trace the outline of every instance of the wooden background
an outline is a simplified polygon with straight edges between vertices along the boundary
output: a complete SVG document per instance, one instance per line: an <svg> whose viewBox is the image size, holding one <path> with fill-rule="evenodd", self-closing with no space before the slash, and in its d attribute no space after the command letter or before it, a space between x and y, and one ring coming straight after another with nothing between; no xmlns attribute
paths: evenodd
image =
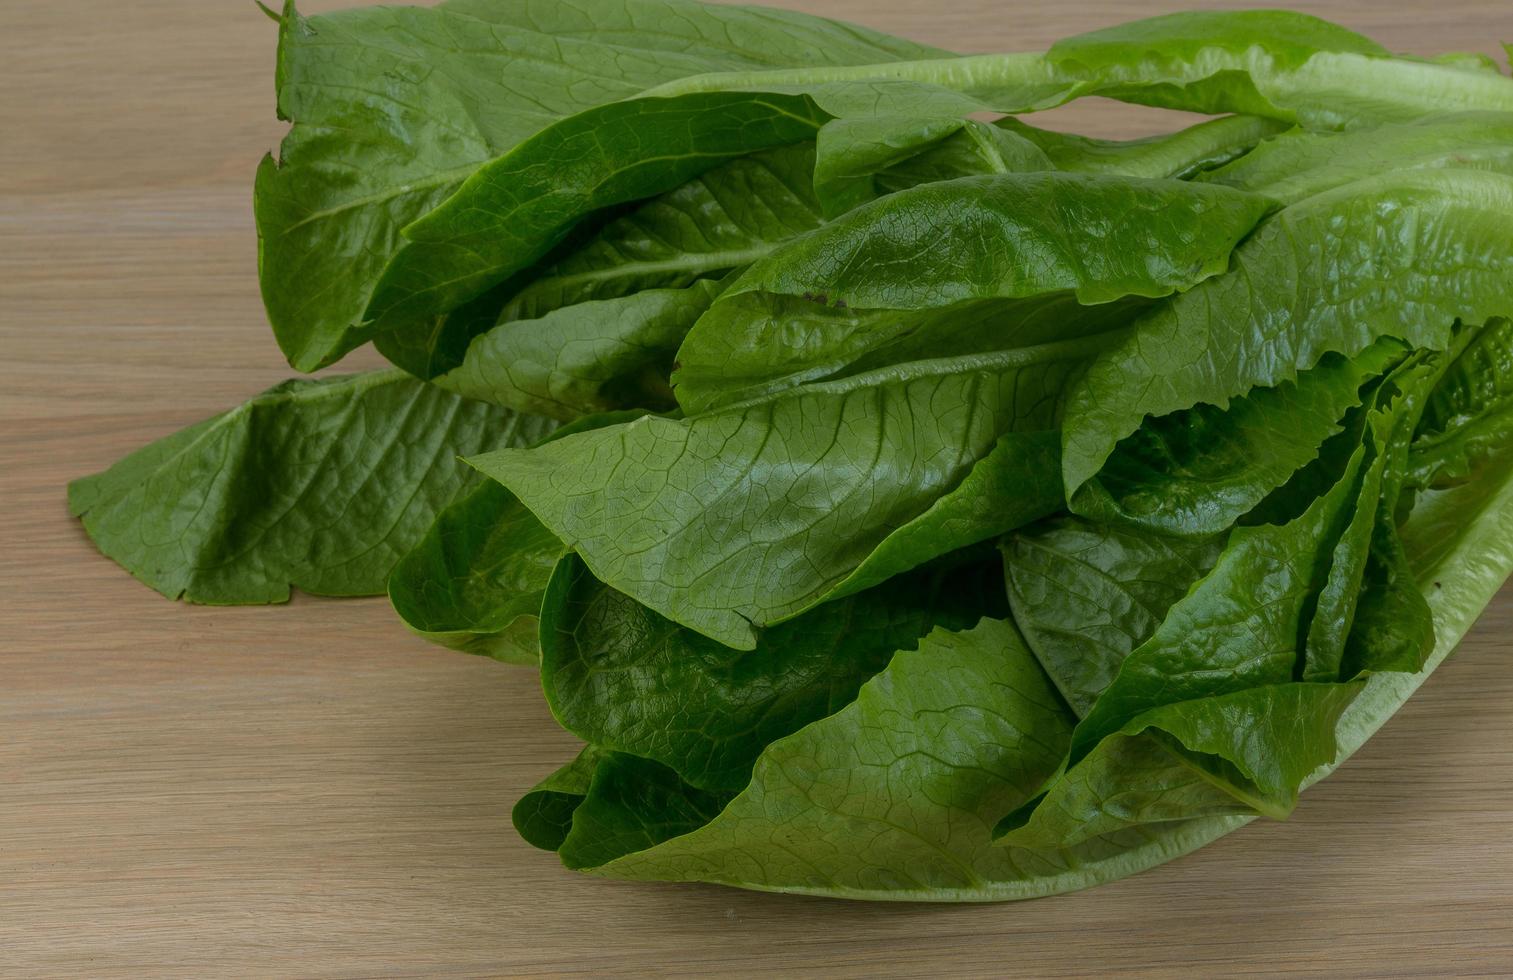
<svg viewBox="0 0 1513 980"><path fill-rule="evenodd" d="M515 798L574 751L545 711L532 673L430 648L404 631L382 600L297 600L288 607L207 609L168 603L95 554L64 508L64 482L107 465L129 449L238 402L288 373L261 316L249 190L255 161L281 134L272 112L273 25L243 0L6 0L0 31L0 814L0 975L696 974L819 971L834 975L1332 972L1363 974L1513 971L1513 591L1505 591L1456 655L1360 755L1307 796L1289 823L1255 825L1167 867L1088 892L1022 904L978 907L864 905L685 886L634 886L578 877L515 838L507 814ZM1038 48L1062 35L1169 8L1170 1L789 0L792 4L967 51ZM1513 30L1509 0L1316 0L1299 4L1410 51L1494 50ZM1063 123L1128 136L1170 125L1160 114L1089 105L1058 113Z"/></svg>

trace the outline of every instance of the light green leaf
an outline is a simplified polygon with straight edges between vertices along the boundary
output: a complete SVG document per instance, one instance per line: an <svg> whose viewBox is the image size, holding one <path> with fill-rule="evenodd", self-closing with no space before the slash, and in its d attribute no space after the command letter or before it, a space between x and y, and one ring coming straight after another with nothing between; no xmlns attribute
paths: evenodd
<svg viewBox="0 0 1513 980"><path fill-rule="evenodd" d="M1009 116L994 124L1037 144L1057 169L1082 173L1138 177L1187 179L1239 157L1248 156L1260 141L1287 128L1282 122L1255 116L1227 116L1202 122L1168 134L1131 140L1106 140L1036 128Z"/></svg>
<svg viewBox="0 0 1513 980"><path fill-rule="evenodd" d="M1410 122L1337 133L1323 133L1295 130L1260 143L1256 148L1228 165L1202 175L1200 179L1263 193L1289 205L1346 184L1394 170L1453 168L1481 169L1513 174L1513 113L1467 112L1432 116Z"/></svg>
<svg viewBox="0 0 1513 980"><path fill-rule="evenodd" d="M938 107L951 105L944 95L956 94L973 109L1017 113L1049 108L1084 95L1101 95L1132 102L1207 113L1243 113L1330 129L1465 110L1513 111L1513 78L1415 58L1393 57L1372 40L1315 17L1287 11L1187 11L1131 22L1061 40L1044 53L991 54L890 63L885 65L726 72L684 78L658 86L652 93L665 96L716 90L807 91L833 116L857 115L877 99L862 86L913 86L939 90Z"/></svg>
<svg viewBox="0 0 1513 980"><path fill-rule="evenodd" d="M529 445L554 426L550 421L464 400L393 371L312 380L288 380L237 408L131 453L105 472L73 482L68 503L100 550L149 586L169 597L214 604L284 602L292 587L324 595L382 594L392 566L423 534L435 515L471 481L455 455L506 445Z"/></svg>
<svg viewBox="0 0 1513 980"><path fill-rule="evenodd" d="M654 418L566 438L527 452L507 450L470 458L471 463L515 492L546 525L572 546L599 578L673 620L732 647L752 649L759 630L875 578L866 574L846 581L875 551L889 549L876 560L893 572L965 544L960 531L933 540L906 527L963 482L1006 432L1042 432L1053 423L1054 393L1105 339L1095 338L998 354L907 364L681 420ZM1054 488L1054 476L1018 470L1023 480ZM1029 464L1047 459L1044 445L1029 441ZM991 513L994 523L980 529L983 538L1010 529Z"/></svg>

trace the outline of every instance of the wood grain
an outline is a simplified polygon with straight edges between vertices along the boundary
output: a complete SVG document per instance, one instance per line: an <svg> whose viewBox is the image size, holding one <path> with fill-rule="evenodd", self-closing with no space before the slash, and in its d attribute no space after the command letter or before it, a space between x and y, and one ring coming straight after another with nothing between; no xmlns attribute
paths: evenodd
<svg viewBox="0 0 1513 980"><path fill-rule="evenodd" d="M271 108L272 27L250 4L193 0L8 0L0 49L0 807L0 973L8 975L740 974L937 975L1505 973L1513 964L1513 593L1504 592L1455 656L1359 756L1308 795L1290 822L1255 825L1172 865L1090 892L1004 907L871 906L696 887L629 886L575 876L516 839L507 820L512 800L574 750L547 714L531 673L429 648L400 628L383 601L296 601L286 607L205 609L167 603L94 553L63 507L64 482L107 465L126 450L235 403L287 374L264 323L256 290L249 180L258 157L280 135ZM1155 0L1005 4L980 0L805 0L801 6L962 50L1037 48L1063 35L1163 9ZM1513 30L1508 0L1319 0L1301 5L1410 51L1494 50ZM1165 125L1163 115L1090 104L1057 113L1063 123L1126 136Z"/></svg>

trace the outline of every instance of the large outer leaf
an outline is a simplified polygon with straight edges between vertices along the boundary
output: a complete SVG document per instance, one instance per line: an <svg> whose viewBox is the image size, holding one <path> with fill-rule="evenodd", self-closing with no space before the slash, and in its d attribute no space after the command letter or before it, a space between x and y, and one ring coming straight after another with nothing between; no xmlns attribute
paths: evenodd
<svg viewBox="0 0 1513 980"><path fill-rule="evenodd" d="M595 579L575 555L559 564L542 607L542 681L552 711L565 728L596 745L658 761L675 770L691 785L709 790L738 790L749 781L752 763L767 744L851 703L862 683L885 667L897 649L913 649L936 625L963 629L1002 606L1001 581L978 563L902 576L886 585L823 605L764 634L755 651L735 651L677 625Z"/></svg>
<svg viewBox="0 0 1513 980"><path fill-rule="evenodd" d="M729 288L690 333L678 355L680 365L673 378L680 403L691 412L830 374L905 335L947 337L991 313L971 304L1070 293L1081 303L1101 304L1126 296L1161 297L1226 269L1230 251L1270 206L1266 199L1248 195L1210 195L1207 187L1180 182L1048 173L972 177L919 186L873 202L759 260ZM1001 346L1019 344L1009 317ZM920 311L944 311L935 319L922 318Z"/></svg>
<svg viewBox="0 0 1513 980"><path fill-rule="evenodd" d="M281 346L293 365L304 370L335 359L367 337L359 325L378 274L401 243L400 230L451 195L475 169L564 116L627 97L669 79L728 68L867 63L935 56L943 52L851 26L792 12L699 4L685 0L560 0L550 3L502 3L495 0L453 0L435 7L368 7L306 18L286 4L281 26L277 79L279 116L295 124L281 146L279 161L267 158L258 171L256 202L264 299Z"/></svg>
<svg viewBox="0 0 1513 980"><path fill-rule="evenodd" d="M170 597L215 604L276 602L287 600L291 586L330 596L382 593L391 568L469 480L455 455L503 445L527 445L551 429L555 423L462 399L393 371L317 380L290 380L230 411L138 450L104 472L70 484L69 504L99 548L148 585Z"/></svg>
<svg viewBox="0 0 1513 980"><path fill-rule="evenodd" d="M1321 19L1287 10L1182 12L1116 26L1056 42L1046 56L1066 75L1093 83L1098 94L1138 103L1204 112L1245 112L1330 128L1472 108L1513 108L1513 84L1506 78L1408 58L1391 58L1376 42Z"/></svg>
<svg viewBox="0 0 1513 980"><path fill-rule="evenodd" d="M787 618L835 595L844 581L894 534L956 488L1006 432L1040 432L1052 425L1056 393L1105 338L1095 338L998 354L916 363L805 388L790 394L681 420L654 418L566 438L527 452L505 450L469 459L471 463L515 492L545 524L576 549L599 578L674 620L730 646L751 650L759 628ZM1056 489L1054 474L1035 471L1055 459L1035 440L1028 451L999 464L1024 463L1016 478L1023 485ZM1043 511L1022 514L1008 508L977 527L980 540L1047 513L1057 505L1047 495ZM958 530L952 539L914 541L894 554L916 564L966 542Z"/></svg>
<svg viewBox="0 0 1513 980"><path fill-rule="evenodd" d="M1329 350L1354 356L1382 336L1395 336L1416 347L1445 348L1455 319L1474 324L1513 310L1508 288L1513 266L1513 177L1468 169L1393 173L1347 185L1281 211L1235 252L1233 272L1203 284L1144 317L1126 339L1101 355L1071 390L1065 424L1063 475L1070 495L1098 472L1119 440L1135 431L1143 419L1206 404L1222 406L1253 388L1276 385L1317 364Z"/></svg>

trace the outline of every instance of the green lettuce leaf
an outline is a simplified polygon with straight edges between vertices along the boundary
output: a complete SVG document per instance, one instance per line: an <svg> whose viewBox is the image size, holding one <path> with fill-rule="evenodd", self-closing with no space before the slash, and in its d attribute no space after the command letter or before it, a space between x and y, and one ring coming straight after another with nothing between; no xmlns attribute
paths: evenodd
<svg viewBox="0 0 1513 980"><path fill-rule="evenodd" d="M1286 129L1284 122L1253 116L1228 116L1201 122L1172 133L1130 140L1107 140L1036 128L1010 116L993 124L1021 136L1039 147L1056 169L1082 173L1138 177L1188 179L1233 160L1248 157L1259 142Z"/></svg>
<svg viewBox="0 0 1513 980"><path fill-rule="evenodd" d="M861 684L884 668L897 650L911 649L937 625L958 629L971 626L986 612L1002 612L1001 580L979 561L922 571L824 605L764 633L754 651L735 651L669 621L593 577L577 556L568 556L557 566L542 607L542 680L548 703L561 725L597 746L653 760L676 771L689 785L711 791L738 790L748 782L753 762L767 744L851 703Z"/></svg>
<svg viewBox="0 0 1513 980"><path fill-rule="evenodd" d="M1016 322L1040 311L1048 296L1071 295L1081 304L1104 304L1127 296L1160 297L1190 286L1227 268L1229 252L1271 206L1266 199L1248 195L1210 196L1210 188L1187 183L1037 172L966 178L914 187L866 205L758 261L732 284L684 340L673 381L679 402L691 412L835 374L871 352L907 337L922 345L995 315L1003 320L997 349L1035 341L1016 336ZM1048 341L1075 334L1063 325L1049 322Z"/></svg>
<svg viewBox="0 0 1513 980"><path fill-rule="evenodd" d="M508 487L604 581L671 619L739 650L754 648L759 630L878 579L878 574L852 575L871 556L890 573L1045 515L1058 507L1053 438L1043 436L1053 420L1055 393L1105 339L1093 338L990 355L914 362L680 420L653 418L565 438L529 451L504 450L470 458L470 463ZM991 454L990 468L1007 467L1007 475L982 475L983 484L1002 480L1040 492L1015 498L1002 508L941 504ZM916 534L914 522L939 504L943 511L922 520L960 520L949 535ZM1017 434L1007 449L993 453L1006 433Z"/></svg>
<svg viewBox="0 0 1513 980"><path fill-rule="evenodd" d="M568 0L547 4L498 3L493 0L450 0L435 7L369 7L304 18L288 3L281 18L277 81L279 116L294 123L275 160L268 156L258 171L255 199L263 296L281 347L293 366L305 371L334 360L369 337L364 312L383 268L404 242L400 231L450 197L479 167L564 117L628 97L670 79L729 68L872 63L943 55L941 51L848 25L786 11L707 5L681 0Z"/></svg>
<svg viewBox="0 0 1513 980"><path fill-rule="evenodd" d="M800 144L733 160L613 220L558 259L522 274L529 282L503 301L495 322L479 323L470 335L465 316L447 316L445 327L420 341L426 348L420 367L444 387L471 397L562 418L631 406L660 410L673 407L668 378L675 352L688 329L720 291L720 277L819 225L820 216L811 185L814 145ZM394 355L398 336L390 333L379 345L386 354ZM402 363L416 371L409 355Z"/></svg>
<svg viewBox="0 0 1513 980"><path fill-rule="evenodd" d="M651 289L612 299L586 301L549 312L538 318L506 321L472 340L459 366L432 380L433 384L466 397L565 420L589 414L641 407L651 410L670 410L677 407L667 380L676 351L690 328L723 289L719 280L700 280L685 288Z"/></svg>
<svg viewBox="0 0 1513 980"><path fill-rule="evenodd" d="M685 287L702 278L718 278L765 255L784 242L808 232L822 224L820 206L814 191L815 146L811 141L759 152L721 164L667 193L636 205L632 210L611 220L588 240L540 270L530 270L528 283L509 298L500 315L500 321L532 318L575 303L626 296L645 289Z"/></svg>
<svg viewBox="0 0 1513 980"><path fill-rule="evenodd" d="M1258 192L1291 205L1320 193L1391 170L1454 168L1482 169L1513 174L1513 113L1467 112L1432 116L1410 122L1334 133L1295 130L1262 142L1252 151L1225 166L1202 175L1200 179Z"/></svg>
<svg viewBox="0 0 1513 980"><path fill-rule="evenodd" d="M1292 681L1299 664L1315 597L1322 586L1338 527L1358 505L1368 448L1363 446L1354 454L1336 486L1313 503L1302 515L1287 524L1240 527L1233 531L1214 568L1170 609L1153 635L1121 662L1118 674L1078 725L1071 752L1074 764L1098 742L1153 708Z"/></svg>
<svg viewBox="0 0 1513 980"><path fill-rule="evenodd" d="M1496 319L1479 331L1454 361L1426 404L1424 415L1411 447L1409 483L1417 487L1442 486L1465 481L1490 461L1505 456L1513 445L1513 320Z"/></svg>
<svg viewBox="0 0 1513 980"><path fill-rule="evenodd" d="M396 612L411 630L439 645L516 664L534 665L539 660L538 615L548 579L565 546L506 489L493 481L485 481L465 497L441 511L422 539L396 564L388 582L388 593Z"/></svg>
<svg viewBox="0 0 1513 980"><path fill-rule="evenodd" d="M1072 510L1091 517L1140 525L1173 534L1213 535L1227 529L1317 456L1324 441L1342 430L1347 411L1361 404L1361 389L1406 354L1405 346L1393 338L1383 338L1352 359L1329 352L1315 367L1299 372L1297 378L1232 399L1225 410L1206 404L1147 420L1136 432L1120 441L1098 475L1080 488L1072 499Z"/></svg>
<svg viewBox="0 0 1513 980"><path fill-rule="evenodd" d="M931 116L863 115L829 120L818 132L813 184L827 216L833 218L879 196L916 185L964 176L1054 169L1047 155L1031 141L1006 129L953 115Z"/></svg>
<svg viewBox="0 0 1513 980"><path fill-rule="evenodd" d="M1002 541L1007 591L1015 622L1039 662L1079 719L1085 716L1098 697L1111 684L1126 656L1150 639L1173 606L1217 563L1226 537L1182 538L1133 527L1097 523L1067 514L1008 534Z"/></svg>
<svg viewBox="0 0 1513 980"><path fill-rule="evenodd" d="M488 480L441 511L422 538L396 563L388 581L388 595L398 615L412 631L439 645L516 664L539 664L539 614L545 591L557 563L567 550L561 540L544 527L520 501L499 484ZM640 417L640 411L588 416L549 431L541 442Z"/></svg>
<svg viewBox="0 0 1513 980"><path fill-rule="evenodd" d="M1141 715L1104 740L1055 784L1029 815L1013 814L999 825L1001 845L1064 849L1104 834L1135 827L1249 812L1282 819L1294 808L1300 785L1314 772L1335 762L1339 751L1335 732L1342 714L1361 691L1362 684L1281 683L1160 707Z"/></svg>
<svg viewBox="0 0 1513 980"><path fill-rule="evenodd" d="M99 549L145 583L168 597L213 604L285 602L292 587L323 595L381 594L393 565L424 533L436 514L472 482L455 455L503 445L529 445L554 427L550 421L464 400L394 370L329 378L289 380L232 410L137 450L104 472L75 481L69 486L69 505Z"/></svg>
<svg viewBox="0 0 1513 980"><path fill-rule="evenodd" d="M1254 819L1254 811L1147 737L1122 743L1130 752L1107 769L1131 777L1124 797L1108 798L1067 821L1108 820L1086 839L1073 845L991 846L993 825L1033 795L1058 764L1073 722L1012 630L1002 623L985 622L969 635L938 634L864 685L852 706L770 745L757 762L751 784L707 826L589 870L611 877L714 882L754 889L851 898L916 901L987 901L1039 897L1119 879L1196 849ZM1335 725L1336 760L1313 771L1304 783L1319 780L1364 743L1448 655L1513 569L1513 461L1501 460L1471 483L1422 493L1403 529L1405 551L1433 611L1436 639L1434 652L1419 673L1379 673L1368 678ZM949 639L961 655L944 655L936 639ZM985 696L995 699L991 712L970 709Z"/></svg>
<svg viewBox="0 0 1513 980"><path fill-rule="evenodd" d="M555 851L561 847L571 829L574 812L587 794L597 765L608 754L589 744L569 763L549 775L523 796L512 809L512 822L519 833L527 842L541 849Z"/></svg>
<svg viewBox="0 0 1513 980"><path fill-rule="evenodd" d="M1336 129L1466 110L1513 111L1513 78L1459 64L1392 56L1370 39L1318 18L1288 10L1188 11L1131 22L1061 40L1043 54L995 54L866 65L756 71L727 71L660 84L652 93L662 96L721 90L808 91L832 116L852 115L877 102L880 87L914 85L941 93L932 101L940 109L953 104L943 96L956 95L972 109L1017 113L1049 108L1088 94L1208 114L1243 113L1303 124L1315 129Z"/></svg>
<svg viewBox="0 0 1513 980"><path fill-rule="evenodd" d="M1391 173L1346 185L1280 211L1235 252L1232 272L1203 284L1146 315L1123 341L1103 353L1069 392L1064 434L1063 476L1071 496L1101 469L1119 441L1134 432L1145 417L1165 415L1204 403L1221 407L1252 389L1291 380L1332 350L1353 357L1383 336L1397 337L1416 347L1445 349L1455 320L1476 324L1513 310L1506 287L1513 266L1513 177L1475 170L1422 170Z"/></svg>
<svg viewBox="0 0 1513 980"><path fill-rule="evenodd" d="M540 259L583 219L602 209L667 192L721 162L765 149L812 140L825 118L807 97L740 93L707 93L676 100L636 99L590 109L548 127L472 174L452 197L403 229L405 243L396 251L376 283L364 317L374 331L414 325L457 308Z"/></svg>
<svg viewBox="0 0 1513 980"><path fill-rule="evenodd" d="M990 877L1017 877L1011 853L991 846L992 822L1031 793L1058 763L1070 730L1070 717L1009 624L988 619L966 633L934 632L914 651L899 652L885 670L862 686L856 700L831 716L770 744L757 763L751 784L710 821L691 832L640 851L631 851L589 870L614 877L712 881L778 890L802 890L849 897L917 897L978 892Z"/></svg>
<svg viewBox="0 0 1513 980"><path fill-rule="evenodd" d="M601 222L593 218L576 227L545 259L436 320L430 331L391 331L376 338L376 347L392 361L422 378L434 378L462 365L471 340L492 329L523 330L506 326L516 321L532 320L585 301L627 299L639 290L685 288L704 278L717 278L820 224L819 207L812 189L814 146L810 142L753 154L718 166L672 190ZM588 359L580 343L573 356L580 361Z"/></svg>

